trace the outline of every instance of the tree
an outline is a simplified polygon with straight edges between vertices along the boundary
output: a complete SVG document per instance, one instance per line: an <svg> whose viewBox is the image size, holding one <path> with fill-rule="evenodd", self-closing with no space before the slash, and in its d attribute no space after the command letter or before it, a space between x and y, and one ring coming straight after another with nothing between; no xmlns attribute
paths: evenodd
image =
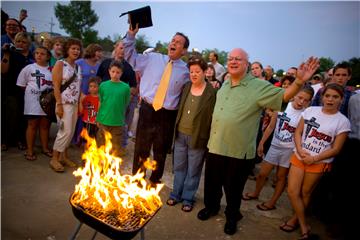
<svg viewBox="0 0 360 240"><path fill-rule="evenodd" d="M216 48L214 49L206 49L202 51L202 55L205 60L208 61L209 61L209 56L210 52L214 52L213 51L217 53L218 55L218 62L223 65L225 66L227 62L227 57L228 53L224 51L220 51Z"/></svg>
<svg viewBox="0 0 360 240"><path fill-rule="evenodd" d="M165 54L165 56L168 52L168 43L161 43L159 40L156 44L155 48L156 52L158 52L162 54Z"/></svg>
<svg viewBox="0 0 360 240"><path fill-rule="evenodd" d="M114 48L115 42L111 40L110 36L108 36L106 37L101 39L100 37L98 40L98 44L102 46L103 50L106 52L112 52Z"/></svg>
<svg viewBox="0 0 360 240"><path fill-rule="evenodd" d="M276 71L276 76L280 78L282 78L284 75L284 70L282 69L280 69Z"/></svg>
<svg viewBox="0 0 360 240"><path fill-rule="evenodd" d="M325 72L333 67L334 67L335 63L331 58L328 58L322 57L318 60L320 61L320 66L318 70L318 72Z"/></svg>
<svg viewBox="0 0 360 240"><path fill-rule="evenodd" d="M56 17L59 21L60 25L60 28L64 29L71 36L79 39L83 41L84 46L86 46L90 43L93 43L97 41L97 31L90 28L95 25L98 20L98 16L96 14L91 8L91 1L71 1L69 5L61 5L58 2L54 8Z"/></svg>
<svg viewBox="0 0 360 240"><path fill-rule="evenodd" d="M141 53L146 50L146 49L150 47L150 45L148 41L145 36L146 35L137 35L135 43L135 47L137 51L137 52Z"/></svg>

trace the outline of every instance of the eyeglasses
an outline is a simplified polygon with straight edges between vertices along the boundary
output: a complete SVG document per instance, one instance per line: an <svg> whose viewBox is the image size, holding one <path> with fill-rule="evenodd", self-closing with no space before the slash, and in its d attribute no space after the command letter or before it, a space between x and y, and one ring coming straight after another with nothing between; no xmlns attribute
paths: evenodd
<svg viewBox="0 0 360 240"><path fill-rule="evenodd" d="M235 60L236 62L240 62L244 60L243 58L239 57L228 57L227 60L229 62Z"/></svg>

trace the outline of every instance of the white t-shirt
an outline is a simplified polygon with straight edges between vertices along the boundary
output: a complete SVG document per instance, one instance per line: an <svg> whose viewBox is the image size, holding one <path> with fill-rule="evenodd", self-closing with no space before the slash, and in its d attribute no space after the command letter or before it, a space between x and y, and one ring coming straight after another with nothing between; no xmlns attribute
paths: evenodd
<svg viewBox="0 0 360 240"><path fill-rule="evenodd" d="M81 83L81 69L79 65L78 68L76 76L77 76L71 84L63 91L61 95L63 104L77 104L79 100ZM59 60L64 62L63 63L63 77L62 84L65 84L73 75L75 71L75 68L73 67L68 63L64 60Z"/></svg>
<svg viewBox="0 0 360 240"><path fill-rule="evenodd" d="M278 112L278 115L273 137L271 144L279 147L286 148L293 148L295 147L294 143L294 139L293 136L300 119L301 115L301 114L304 110L305 109L298 110L294 109L292 102L287 105L287 107L284 112Z"/></svg>
<svg viewBox="0 0 360 240"><path fill-rule="evenodd" d="M25 87L24 108L24 115L36 115L43 116L47 114L42 110L39 101L39 99L41 92L49 88L53 88L52 80L52 76L48 66L44 67L41 66L36 63L28 65L22 69L18 77L17 82L17 86Z"/></svg>
<svg viewBox="0 0 360 240"><path fill-rule="evenodd" d="M314 99L316 95L316 94L319 90L320 89L324 86L323 85L322 83L319 83L311 85L312 89L313 87L314 93L312 100L313 99Z"/></svg>
<svg viewBox="0 0 360 240"><path fill-rule="evenodd" d="M304 127L302 135L302 149L308 152L311 156L315 156L330 148L334 141L335 137L341 133L350 131L350 122L342 113L338 112L335 114L326 114L322 112L322 106L308 107L302 114L304 121ZM333 157L317 162L320 163L329 163L333 161Z"/></svg>

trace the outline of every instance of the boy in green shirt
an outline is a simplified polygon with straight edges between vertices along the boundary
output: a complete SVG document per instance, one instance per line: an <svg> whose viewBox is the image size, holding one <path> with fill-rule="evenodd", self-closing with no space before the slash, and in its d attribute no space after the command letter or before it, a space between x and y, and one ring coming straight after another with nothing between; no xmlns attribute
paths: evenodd
<svg viewBox="0 0 360 240"><path fill-rule="evenodd" d="M104 82L100 84L99 93L100 105L98 114L96 119L99 130L96 137L97 143L102 146L105 142L105 131L109 132L113 138L111 140L112 144L112 154L120 157L125 155L125 149L121 145L123 130L125 123L125 112L130 100L130 88L128 84L121 81L120 80L124 68L121 62L114 60L110 65L109 70L110 80Z"/></svg>

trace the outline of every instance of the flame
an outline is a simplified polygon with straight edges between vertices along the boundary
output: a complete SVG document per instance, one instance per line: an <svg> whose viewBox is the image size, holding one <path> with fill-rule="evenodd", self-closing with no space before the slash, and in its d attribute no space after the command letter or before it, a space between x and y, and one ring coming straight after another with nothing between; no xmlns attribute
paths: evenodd
<svg viewBox="0 0 360 240"><path fill-rule="evenodd" d="M139 216L148 216L153 214L162 204L159 193L164 184L157 184L156 187L150 187L144 179L144 173L140 172L134 175L120 175L122 159L110 154L112 146L111 141L111 133L105 132L105 145L98 147L95 139L89 137L86 130L83 130L81 134L87 141L86 150L81 157L85 162L84 167L80 167L72 173L77 177L81 178L79 182L75 187L74 198L74 203L84 207L108 212L117 211L120 218L125 218L129 213L133 213L139 211ZM142 217L139 222L146 221Z"/></svg>
<svg viewBox="0 0 360 240"><path fill-rule="evenodd" d="M152 170L156 170L157 166L157 162L154 160L149 159L151 158L147 158L147 159L143 164L146 169Z"/></svg>

